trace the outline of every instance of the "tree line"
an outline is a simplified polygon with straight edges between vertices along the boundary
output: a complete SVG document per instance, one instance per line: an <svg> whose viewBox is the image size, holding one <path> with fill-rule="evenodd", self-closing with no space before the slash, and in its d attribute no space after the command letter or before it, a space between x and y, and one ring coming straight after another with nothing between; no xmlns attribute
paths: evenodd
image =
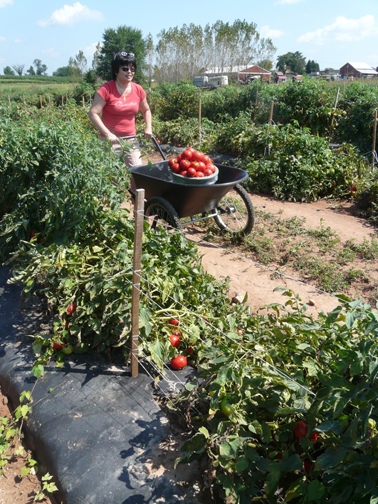
<svg viewBox="0 0 378 504"><path fill-rule="evenodd" d="M70 58L67 65L53 72L53 76L70 77L75 81L84 80L95 84L96 77L106 80L111 80L110 60L115 52L120 51L133 52L136 56L138 66L135 78L135 82L150 83L154 79L160 82L177 82L183 79L192 80L195 76L203 74L206 70L216 74L230 74L254 64L271 71L274 66L274 56L277 50L270 38L263 38L258 31L255 23L244 20L236 20L231 24L218 20L214 24L200 25L191 24L162 30L158 35L156 44L151 34L144 38L141 30L126 26L120 26L116 29L112 28L104 30L102 43L98 44L90 67L82 49L74 58ZM307 65L303 55L297 51L278 56L276 64L278 70L285 71L289 68L299 75L319 70L319 65L314 61L308 60ZM46 75L47 67L37 58L26 72L30 75ZM9 67L4 68L4 75L23 75L25 65L14 65L13 69Z"/></svg>

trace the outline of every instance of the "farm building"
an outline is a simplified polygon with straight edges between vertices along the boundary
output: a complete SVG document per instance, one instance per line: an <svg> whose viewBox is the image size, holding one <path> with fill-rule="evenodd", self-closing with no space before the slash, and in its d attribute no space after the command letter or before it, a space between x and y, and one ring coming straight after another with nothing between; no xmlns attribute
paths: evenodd
<svg viewBox="0 0 378 504"><path fill-rule="evenodd" d="M340 73L343 78L347 78L351 77L356 78L367 78L378 77L378 73L376 69L369 65L365 63L358 63L347 62L344 66L340 68Z"/></svg>
<svg viewBox="0 0 378 504"><path fill-rule="evenodd" d="M266 82L270 82L271 72L255 65L252 66L241 70L240 70L238 74L238 81L247 82L249 82L255 79L259 79Z"/></svg>
<svg viewBox="0 0 378 504"><path fill-rule="evenodd" d="M277 83L285 82L287 81L287 77L284 73L279 71L275 71L273 77L274 82Z"/></svg>

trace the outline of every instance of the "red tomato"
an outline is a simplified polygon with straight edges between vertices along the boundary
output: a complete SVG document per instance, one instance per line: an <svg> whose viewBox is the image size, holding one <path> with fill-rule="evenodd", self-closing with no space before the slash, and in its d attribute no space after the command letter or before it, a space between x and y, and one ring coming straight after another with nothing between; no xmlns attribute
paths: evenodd
<svg viewBox="0 0 378 504"><path fill-rule="evenodd" d="M187 366L187 360L185 356L181 355L179 355L171 360L171 365L172 369L177 370L179 370Z"/></svg>
<svg viewBox="0 0 378 504"><path fill-rule="evenodd" d="M182 154L178 154L176 158L178 163L180 162L182 158Z"/></svg>
<svg viewBox="0 0 378 504"><path fill-rule="evenodd" d="M191 162L185 159L181 159L180 163L179 164L180 168L183 170L188 170L189 167L190 169L191 163Z"/></svg>
<svg viewBox="0 0 378 504"><path fill-rule="evenodd" d="M196 172L199 168L199 162L197 161L192 161L191 163L191 167L195 168L196 170Z"/></svg>
<svg viewBox="0 0 378 504"><path fill-rule="evenodd" d="M34 236L35 238L35 233L32 229L30 232L30 241Z"/></svg>
<svg viewBox="0 0 378 504"><path fill-rule="evenodd" d="M199 171L197 171L195 176L199 178L203 177L205 176L203 172Z"/></svg>
<svg viewBox="0 0 378 504"><path fill-rule="evenodd" d="M76 310L76 304L73 302L69 304L67 308L67 312L69 315L73 314Z"/></svg>
<svg viewBox="0 0 378 504"><path fill-rule="evenodd" d="M205 166L207 167L205 168L212 170L212 173L215 173L216 169L215 165L214 164L210 164Z"/></svg>
<svg viewBox="0 0 378 504"><path fill-rule="evenodd" d="M177 326L179 325L179 321L173 318L171 318L168 322L168 324L172 325Z"/></svg>
<svg viewBox="0 0 378 504"><path fill-rule="evenodd" d="M175 173L179 173L180 169L179 163L173 163L172 167L171 165L171 170Z"/></svg>
<svg viewBox="0 0 378 504"><path fill-rule="evenodd" d="M211 169L207 168L204 172L204 176L209 176L213 175L213 173Z"/></svg>
<svg viewBox="0 0 378 504"><path fill-rule="evenodd" d="M241 335L242 334L244 333L243 329L239 328L239 330L238 328L236 332Z"/></svg>
<svg viewBox="0 0 378 504"><path fill-rule="evenodd" d="M198 151L194 151L192 157L192 159L198 161L202 161L203 159L204 154L203 153Z"/></svg>
<svg viewBox="0 0 378 504"><path fill-rule="evenodd" d="M179 174L185 177L187 176L187 170L183 170L179 172Z"/></svg>
<svg viewBox="0 0 378 504"><path fill-rule="evenodd" d="M204 155L202 159L202 161L206 164L208 164L212 163L212 162L209 156L205 155Z"/></svg>
<svg viewBox="0 0 378 504"><path fill-rule="evenodd" d="M315 444L317 441L318 437L317 432L313 431L310 436L310 440Z"/></svg>
<svg viewBox="0 0 378 504"><path fill-rule="evenodd" d="M187 173L188 171L188 176L191 177L195 177L197 172L195 168L191 166L191 167L188 168Z"/></svg>
<svg viewBox="0 0 378 504"><path fill-rule="evenodd" d="M177 158L172 158L168 160L168 164L171 168L173 165L173 164L177 163Z"/></svg>
<svg viewBox="0 0 378 504"><path fill-rule="evenodd" d="M191 160L192 158L192 153L193 151L189 148L184 151L183 150L182 157L188 160Z"/></svg>
<svg viewBox="0 0 378 504"><path fill-rule="evenodd" d="M198 171L200 171L204 172L207 168L206 164L202 161L201 162L200 160L199 165Z"/></svg>
<svg viewBox="0 0 378 504"><path fill-rule="evenodd" d="M294 434L296 438L298 440L304 437L306 437L308 429L308 424L301 420L296 422L296 426L294 429Z"/></svg>
<svg viewBox="0 0 378 504"><path fill-rule="evenodd" d="M306 473L308 474L310 473L312 469L312 465L313 465L309 460L305 460L303 463L304 468Z"/></svg>
<svg viewBox="0 0 378 504"><path fill-rule="evenodd" d="M181 339L180 336L179 336L175 334L171 334L170 337L170 341L172 346L176 348L178 348Z"/></svg>
<svg viewBox="0 0 378 504"><path fill-rule="evenodd" d="M193 353L194 350L193 347L191 347L191 346L187 348L187 354L189 354L189 355Z"/></svg>
<svg viewBox="0 0 378 504"><path fill-rule="evenodd" d="M61 350L63 346L63 344L61 344L55 341L53 341L53 349L56 350Z"/></svg>

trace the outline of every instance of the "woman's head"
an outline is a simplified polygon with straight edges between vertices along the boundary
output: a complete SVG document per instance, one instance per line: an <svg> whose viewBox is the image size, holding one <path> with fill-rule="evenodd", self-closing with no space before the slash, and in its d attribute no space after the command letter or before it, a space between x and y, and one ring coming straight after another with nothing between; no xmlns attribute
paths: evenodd
<svg viewBox="0 0 378 504"><path fill-rule="evenodd" d="M136 70L137 68L135 56L134 54L128 52L122 51L116 53L113 57L111 63L112 77L115 81L120 68L121 67L132 67Z"/></svg>

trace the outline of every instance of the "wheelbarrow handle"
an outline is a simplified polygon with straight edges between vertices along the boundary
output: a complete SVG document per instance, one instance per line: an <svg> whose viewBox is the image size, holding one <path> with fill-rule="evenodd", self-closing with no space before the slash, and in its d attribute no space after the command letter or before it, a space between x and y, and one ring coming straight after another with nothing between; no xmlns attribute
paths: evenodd
<svg viewBox="0 0 378 504"><path fill-rule="evenodd" d="M150 137L153 141L158 150L164 161L168 160L167 159L159 144L154 136ZM133 136L129 136L119 137L123 140L126 140L136 138L136 135L131 135Z"/></svg>

